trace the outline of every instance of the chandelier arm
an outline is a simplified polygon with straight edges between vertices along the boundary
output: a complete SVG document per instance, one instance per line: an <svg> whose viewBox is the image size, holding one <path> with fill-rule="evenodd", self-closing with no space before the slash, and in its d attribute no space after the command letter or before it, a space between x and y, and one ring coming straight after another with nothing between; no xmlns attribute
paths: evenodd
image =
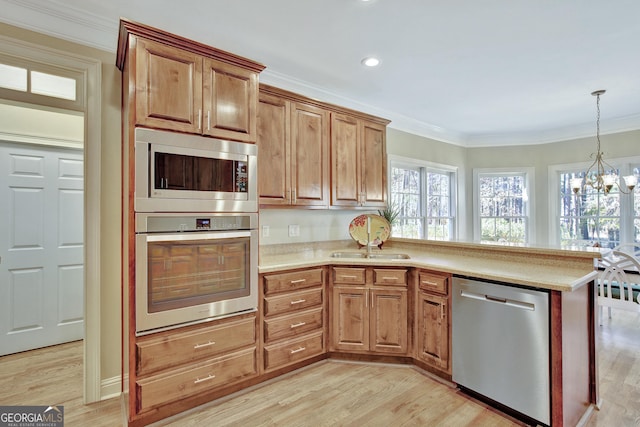
<svg viewBox="0 0 640 427"><path fill-rule="evenodd" d="M612 188L614 184L617 185L621 193L627 194L632 193L636 183L635 179L632 184L628 185L626 179L618 176L618 170L604 160L604 154L601 150L600 129L600 96L607 92L604 90L596 90L590 94L596 97L597 116L596 125L596 134L597 148L596 152L591 153L590 157L594 160L586 171L582 180L581 188L585 188L588 185L598 192L603 190L606 196ZM572 184L574 193L578 194L580 187L573 183ZM610 169L613 173L606 175L606 168Z"/></svg>

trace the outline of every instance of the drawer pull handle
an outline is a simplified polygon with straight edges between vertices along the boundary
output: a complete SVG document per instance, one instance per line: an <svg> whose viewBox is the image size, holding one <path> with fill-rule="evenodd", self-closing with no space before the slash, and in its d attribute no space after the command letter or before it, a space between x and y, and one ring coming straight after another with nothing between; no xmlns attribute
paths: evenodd
<svg viewBox="0 0 640 427"><path fill-rule="evenodd" d="M292 324L290 326L291 330L292 329L300 327L305 325L307 323L305 322L298 322L300 323Z"/></svg>
<svg viewBox="0 0 640 427"><path fill-rule="evenodd" d="M194 384L196 384L211 380L215 378L215 375L209 374L208 375L208 376L204 378L196 378L196 380L194 380Z"/></svg>
<svg viewBox="0 0 640 427"><path fill-rule="evenodd" d="M294 305L299 304L306 302L306 300L304 299L300 299L298 300L292 301L291 300L290 305Z"/></svg>
<svg viewBox="0 0 640 427"><path fill-rule="evenodd" d="M356 279L356 276L354 275L343 275L339 277L342 279Z"/></svg>
<svg viewBox="0 0 640 427"><path fill-rule="evenodd" d="M296 280L291 280L290 283L293 284L301 283L306 282L306 279L298 279Z"/></svg>
<svg viewBox="0 0 640 427"><path fill-rule="evenodd" d="M291 349L290 354L293 354L301 352L306 350L306 347L299 347L298 349L292 350Z"/></svg>
<svg viewBox="0 0 640 427"><path fill-rule="evenodd" d="M209 342L202 344L198 344L194 345L193 349L198 349L214 345L217 343L215 342L209 341Z"/></svg>
<svg viewBox="0 0 640 427"><path fill-rule="evenodd" d="M421 283L426 285L434 287L438 286L438 284L434 282L426 280L422 280Z"/></svg>
<svg viewBox="0 0 640 427"><path fill-rule="evenodd" d="M394 281L394 282L398 280L398 278L397 277L393 277L387 276L382 278L383 281Z"/></svg>

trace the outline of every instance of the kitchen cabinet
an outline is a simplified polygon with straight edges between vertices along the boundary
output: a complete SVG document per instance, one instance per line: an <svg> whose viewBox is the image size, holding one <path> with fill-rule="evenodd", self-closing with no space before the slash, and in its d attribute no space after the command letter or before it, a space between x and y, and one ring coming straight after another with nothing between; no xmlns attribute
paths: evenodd
<svg viewBox="0 0 640 427"><path fill-rule="evenodd" d="M325 109L303 101L276 89L261 85L258 109L258 129L257 134L259 174L258 185L259 203L264 206L285 206L328 207L330 199L329 194L329 112Z"/></svg>
<svg viewBox="0 0 640 427"><path fill-rule="evenodd" d="M325 352L325 337L324 278L325 274L323 268L309 269L263 275L261 279L263 294L263 356L265 372L277 369L318 356Z"/></svg>
<svg viewBox="0 0 640 427"><path fill-rule="evenodd" d="M331 319L331 351L361 352L405 355L408 349L408 319L407 270L369 267L333 267Z"/></svg>
<svg viewBox="0 0 640 427"><path fill-rule="evenodd" d="M332 112L331 117L331 168L332 172L331 205L343 207L385 207L387 198L386 155L386 129L385 125L345 114Z"/></svg>
<svg viewBox="0 0 640 427"><path fill-rule="evenodd" d="M450 313L450 301L449 294L450 278L449 274L419 270L416 275L418 282L416 288L416 300L415 358L438 370L451 374L450 354L451 349L450 326L451 322Z"/></svg>
<svg viewBox="0 0 640 427"><path fill-rule="evenodd" d="M239 318L231 318L196 327L187 327L149 335L137 339L135 347L135 364L136 368L135 391L137 398L136 413L148 412L162 405L214 390L216 388L226 386L257 376L257 350L256 315L249 315Z"/></svg>
<svg viewBox="0 0 640 427"><path fill-rule="evenodd" d="M128 73L129 86L133 90L128 94L132 99L133 124L152 128L192 133L245 142L256 142L256 118L258 87L258 74L265 67L260 64L186 39L133 23L125 23L124 27L130 32L127 39L128 49L120 46L117 66ZM130 64L124 64L128 58Z"/></svg>
<svg viewBox="0 0 640 427"><path fill-rule="evenodd" d="M251 60L152 27L121 19L116 64L122 72L122 131L123 232L122 237L123 387L128 425L145 425L233 391L245 384L255 382L260 370L257 315L242 315L143 336L136 336L135 276L135 218L133 202L135 191L135 144L136 128L141 127L209 136L222 139L254 143L256 139L258 76L265 66ZM173 245L155 249L149 255L150 275L162 282L150 295L157 304L171 305L176 298L193 301L208 290L204 284L184 278L218 273L217 289L233 292L245 265L241 247L230 244L216 249L204 246L196 250ZM157 182L155 187L173 190L191 190L196 183L203 190L219 188L220 176L215 173L210 160L183 156L181 152L159 157L154 165L163 172L156 175L164 181L164 187ZM171 274L166 273L167 259L171 264ZM231 175L218 168L219 174Z"/></svg>

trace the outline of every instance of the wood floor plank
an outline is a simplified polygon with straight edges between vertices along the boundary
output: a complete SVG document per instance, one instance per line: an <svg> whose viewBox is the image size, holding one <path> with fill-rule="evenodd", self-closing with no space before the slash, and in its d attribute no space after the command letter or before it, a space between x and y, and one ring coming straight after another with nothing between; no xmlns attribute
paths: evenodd
<svg viewBox="0 0 640 427"><path fill-rule="evenodd" d="M413 367L328 360L324 361L236 394L202 406L157 423L154 426L240 426L245 427L332 426L489 426L508 427L521 424ZM13 355L0 357L0 405L65 405L65 427L112 427L123 425L120 399L112 399L88 405L83 404L82 342L75 342ZM603 318L603 325L598 327L600 391L603 402L601 410L595 411L587 427L640 427L640 314L614 310L612 319Z"/></svg>

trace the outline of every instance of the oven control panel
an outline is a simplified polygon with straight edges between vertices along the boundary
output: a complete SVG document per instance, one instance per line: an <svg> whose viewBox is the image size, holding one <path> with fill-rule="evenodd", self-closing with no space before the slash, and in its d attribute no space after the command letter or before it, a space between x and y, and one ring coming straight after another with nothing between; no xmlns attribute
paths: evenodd
<svg viewBox="0 0 640 427"><path fill-rule="evenodd" d="M246 214L240 214L206 215L198 214L193 216L181 214L148 214L136 214L136 233L143 233L168 232L182 232L215 231L253 229L257 228L257 214L250 213Z"/></svg>

